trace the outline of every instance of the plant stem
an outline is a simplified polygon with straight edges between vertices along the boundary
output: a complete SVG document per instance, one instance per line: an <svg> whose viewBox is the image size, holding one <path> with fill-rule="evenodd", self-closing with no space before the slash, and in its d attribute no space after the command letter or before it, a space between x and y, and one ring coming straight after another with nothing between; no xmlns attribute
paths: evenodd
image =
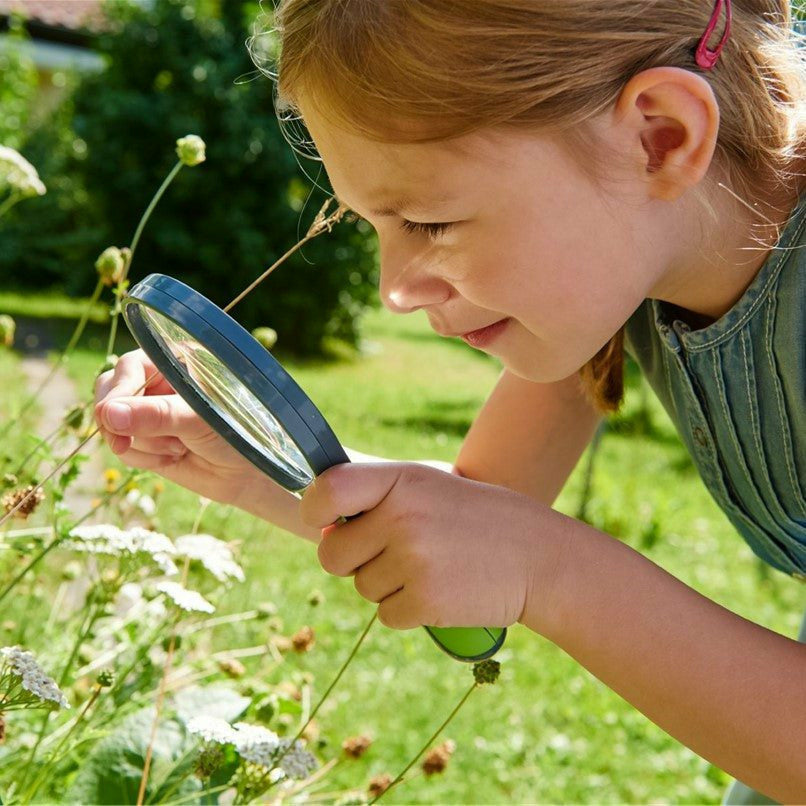
<svg viewBox="0 0 806 806"><path fill-rule="evenodd" d="M11 193L9 197L0 205L0 217L10 209L16 203L23 198L21 193Z"/></svg>
<svg viewBox="0 0 806 806"><path fill-rule="evenodd" d="M117 286L117 293L112 318L106 353L108 355L113 354L116 335L118 317L121 311L121 298L123 291L123 284L126 279L138 244L145 225L159 200L183 165L182 161L178 161L169 173L149 203L138 224L130 246L130 251L123 274Z"/></svg>
<svg viewBox="0 0 806 806"><path fill-rule="evenodd" d="M404 776L420 757L436 739L457 713L473 691L479 686L475 681L449 715L402 771L392 782L386 790L378 795L370 802L370 806L375 803L385 794L401 781Z"/></svg>
<svg viewBox="0 0 806 806"><path fill-rule="evenodd" d="M356 654L377 617L376 609L347 658L342 665L335 677L314 708L306 721L276 759L272 760L272 766L267 769L262 779L258 782L257 787L261 787L272 771L278 767L285 756L291 750L310 724Z"/></svg>

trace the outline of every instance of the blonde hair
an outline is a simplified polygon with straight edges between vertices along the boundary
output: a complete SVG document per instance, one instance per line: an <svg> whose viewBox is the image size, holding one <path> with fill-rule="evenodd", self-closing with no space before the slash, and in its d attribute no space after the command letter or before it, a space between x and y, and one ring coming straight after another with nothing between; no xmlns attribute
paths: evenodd
<svg viewBox="0 0 806 806"><path fill-rule="evenodd" d="M754 183L771 180L783 192L796 192L800 183L795 169L806 157L806 62L793 32L789 0L733 0L733 29L715 69L703 72L695 64L693 54L714 9L712 0L361 0L281 0L273 18L280 48L276 74L280 107L293 110L302 96L351 130L377 140L412 142L448 139L495 125L562 131L571 143L586 143L586 122L615 103L625 83L639 72L655 66L675 66L704 74L719 103L721 120L715 157L736 194L752 198ZM579 373L595 405L604 411L617 409L623 395L623 332L619 332Z"/></svg>

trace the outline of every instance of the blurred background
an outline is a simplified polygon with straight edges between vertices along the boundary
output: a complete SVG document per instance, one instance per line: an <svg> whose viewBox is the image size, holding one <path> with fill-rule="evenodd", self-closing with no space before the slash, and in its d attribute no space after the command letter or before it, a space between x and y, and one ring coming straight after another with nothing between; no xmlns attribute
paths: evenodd
<svg viewBox="0 0 806 806"><path fill-rule="evenodd" d="M207 161L197 169L182 172L160 203L147 228L129 275L133 283L151 272L168 273L196 287L219 304L225 304L303 235L327 195L313 185L327 182L318 162L305 160L304 171L284 139L273 110L273 81L256 71L244 42L254 32L263 51L271 51L270 19L254 1L237 0L0 0L0 143L19 150L38 170L48 192L34 203L19 204L4 217L0 251L0 290L50 289L72 297L90 295L96 280L92 262L106 245L127 245L142 211L176 159L173 148L177 138L193 132L207 142ZM247 328L270 324L280 335L279 350L300 355L319 354L335 344L356 345L362 312L375 301L376 271L375 248L367 226L361 222L342 225L328 238L309 243L262 287L238 305L237 317Z"/></svg>

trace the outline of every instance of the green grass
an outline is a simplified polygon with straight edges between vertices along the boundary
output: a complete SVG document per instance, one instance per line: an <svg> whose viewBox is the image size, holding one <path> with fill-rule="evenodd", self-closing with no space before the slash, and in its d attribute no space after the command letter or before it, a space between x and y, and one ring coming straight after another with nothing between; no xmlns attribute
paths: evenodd
<svg viewBox="0 0 806 806"><path fill-rule="evenodd" d="M88 304L89 299L71 297L59 292L27 293L16 292L7 290L0 290L0 313L5 313L14 316L28 316L32 317L76 319L80 317ZM93 307L88 318L92 322L103 324L109 322L109 305L98 301Z"/></svg>
<svg viewBox="0 0 806 806"><path fill-rule="evenodd" d="M614 802L719 802L729 778L665 734L549 642L516 625L498 658L504 663L499 684L476 691L445 734L458 744L447 773L429 779L419 776L402 786L389 802L431 803ZM708 495L658 404L651 400L649 434L641 434L637 391L631 390L624 413L605 436L596 467L589 516L594 523L629 543L697 590L738 613L778 631L794 636L806 601L806 587L774 571L765 573ZM323 411L344 443L356 449L388 457L453 459L466 429L499 374L497 364L467 347L434 337L421 316L401 318L379 311L366 318L365 337L372 350L354 363L285 363ZM371 774L397 773L471 683L470 669L439 652L422 629L397 633L377 623L350 670L318 718L327 746L320 752L324 760L336 754L343 738L366 731L376 742L362 760L341 763L327 778L327 790L364 785ZM313 674L315 698L327 685L374 609L353 589L352 580L332 577L320 570L314 546L241 512L213 504L206 512L200 529L239 544L248 581L229 590L218 613L245 611L267 600L276 604L286 635L307 624L315 629L318 643L308 655L288 655L285 664L274 668L269 657L247 661L250 672L268 684ZM170 484L160 503L158 526L172 537L189 531L198 507L196 497ZM258 645L268 637L265 621L218 628L200 649L215 651ZM96 352L81 351L70 360L69 369L87 389L102 357ZM580 494L582 461L557 503L560 510L575 513ZM306 602L313 589L324 592L325 602L315 608Z"/></svg>

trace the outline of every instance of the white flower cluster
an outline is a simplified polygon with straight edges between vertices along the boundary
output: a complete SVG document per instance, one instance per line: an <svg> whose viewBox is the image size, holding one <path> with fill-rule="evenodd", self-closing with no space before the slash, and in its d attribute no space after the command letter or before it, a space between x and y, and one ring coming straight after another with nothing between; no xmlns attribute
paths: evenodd
<svg viewBox="0 0 806 806"><path fill-rule="evenodd" d="M17 646L0 648L0 654L3 660L2 677L6 677L9 669L13 676L20 678L20 683L23 689L34 695L42 701L52 702L63 708L70 708L69 703L53 679L46 675L36 661L32 653L24 650Z"/></svg>
<svg viewBox="0 0 806 806"><path fill-rule="evenodd" d="M128 556L145 555L155 562L164 574L171 575L177 574L178 570L171 557L176 554L176 549L170 539L165 535L139 527L134 527L124 530L111 524L102 524L75 527L69 534L70 539L61 544L66 548L81 552L102 554L114 556Z"/></svg>
<svg viewBox="0 0 806 806"><path fill-rule="evenodd" d="M36 170L26 159L15 150L5 146L0 146L0 190L6 185L10 186L11 190L25 197L45 194L46 188L40 179Z"/></svg>
<svg viewBox="0 0 806 806"><path fill-rule="evenodd" d="M221 582L226 582L232 579L243 582L245 578L243 570L239 564L234 560L232 552L228 544L209 534L189 534L176 538L175 543L177 554L200 562L206 570Z"/></svg>
<svg viewBox="0 0 806 806"><path fill-rule="evenodd" d="M151 517L156 513L156 504L153 498L137 489L132 489L125 495L125 501L131 506L140 510L144 516Z"/></svg>
<svg viewBox="0 0 806 806"><path fill-rule="evenodd" d="M175 582L169 581L160 581L156 586L157 590L163 593L169 598L181 609L190 612L201 612L212 613L215 611L215 607L196 591L190 590Z"/></svg>
<svg viewBox="0 0 806 806"><path fill-rule="evenodd" d="M304 779L317 769L318 763L314 756L297 740L292 748L289 740L280 739L278 735L265 727L239 722L231 726L223 719L206 716L199 716L191 719L187 724L188 732L201 736L205 741L220 744L233 744L241 758L264 767L271 768L275 765L275 759L279 759L279 766L287 777L297 779Z"/></svg>

